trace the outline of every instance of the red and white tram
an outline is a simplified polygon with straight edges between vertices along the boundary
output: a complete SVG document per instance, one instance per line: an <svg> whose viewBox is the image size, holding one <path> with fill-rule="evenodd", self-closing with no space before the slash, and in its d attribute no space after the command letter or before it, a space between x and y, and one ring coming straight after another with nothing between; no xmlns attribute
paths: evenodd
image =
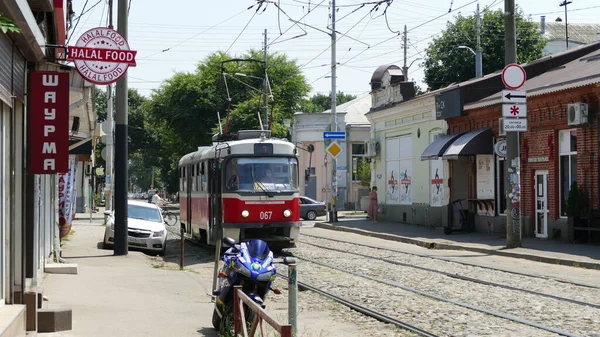
<svg viewBox="0 0 600 337"><path fill-rule="evenodd" d="M183 156L179 162L180 191L179 196L181 221L188 235L197 240L215 245L219 237L231 237L237 241L256 238L267 241L273 251L294 246L300 229L297 149L295 145L285 140L271 139L269 131L239 131L234 139L224 140L221 135L214 135L212 146L199 147L197 151Z"/></svg>

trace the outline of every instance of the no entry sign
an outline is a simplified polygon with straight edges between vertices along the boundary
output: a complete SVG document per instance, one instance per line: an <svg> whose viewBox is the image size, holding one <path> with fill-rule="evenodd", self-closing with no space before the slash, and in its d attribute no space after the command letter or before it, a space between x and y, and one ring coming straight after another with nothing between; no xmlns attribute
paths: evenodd
<svg viewBox="0 0 600 337"><path fill-rule="evenodd" d="M135 57L137 52L130 50L128 43L122 35L116 31L112 29L104 27L97 27L89 30L81 35L74 46L68 46L68 60L74 61L77 70L83 78L92 83L100 85L104 85L113 83L120 79L125 73L129 66L136 66Z"/></svg>
<svg viewBox="0 0 600 337"><path fill-rule="evenodd" d="M506 88L515 90L523 86L526 80L526 73L523 67L517 64L513 63L507 65L502 72L502 80Z"/></svg>

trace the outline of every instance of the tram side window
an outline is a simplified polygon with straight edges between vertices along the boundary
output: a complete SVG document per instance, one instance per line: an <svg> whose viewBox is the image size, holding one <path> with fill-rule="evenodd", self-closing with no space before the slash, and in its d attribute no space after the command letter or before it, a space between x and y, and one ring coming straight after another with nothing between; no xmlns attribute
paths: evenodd
<svg viewBox="0 0 600 337"><path fill-rule="evenodd" d="M179 187L180 191L184 191L183 186L183 167L179 167L179 185L180 185Z"/></svg>
<svg viewBox="0 0 600 337"><path fill-rule="evenodd" d="M186 167L183 167L183 190L187 192L188 191L187 187L188 189L187 182L187 174L186 174L188 170L186 170Z"/></svg>

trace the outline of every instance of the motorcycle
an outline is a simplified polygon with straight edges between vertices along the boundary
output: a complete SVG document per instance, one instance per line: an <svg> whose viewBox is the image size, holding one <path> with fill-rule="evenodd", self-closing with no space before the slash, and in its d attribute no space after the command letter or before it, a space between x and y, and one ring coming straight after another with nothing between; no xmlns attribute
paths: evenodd
<svg viewBox="0 0 600 337"><path fill-rule="evenodd" d="M271 288L271 284L275 280L277 273L274 263L273 254L266 242L259 240L251 240L237 244L233 238L224 238L223 241L228 248L223 255L224 265L219 274L217 290L213 294L216 298L212 321L214 328L222 333L232 330L233 324L233 293L235 284L242 286L242 290L247 296L264 309L266 307L265 298L270 289L276 294L280 294L279 290ZM244 303L244 315L248 324L252 324L254 317L254 311Z"/></svg>

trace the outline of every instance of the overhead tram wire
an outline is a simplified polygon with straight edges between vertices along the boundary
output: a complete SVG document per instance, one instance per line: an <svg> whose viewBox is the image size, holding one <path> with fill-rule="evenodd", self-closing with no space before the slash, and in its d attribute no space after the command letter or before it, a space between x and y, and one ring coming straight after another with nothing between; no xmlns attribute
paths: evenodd
<svg viewBox="0 0 600 337"><path fill-rule="evenodd" d="M393 36L371 46L358 53L348 60L344 62L337 65L338 68L347 64L354 59L374 47L376 47L387 42L400 36L402 34L397 34ZM409 32L415 29L423 26L444 16L461 9L478 1L479 0L474 0L447 13L442 14L434 18L416 26L406 31ZM318 78L311 83L311 85L317 81L329 75L331 72L330 70L329 72Z"/></svg>
<svg viewBox="0 0 600 337"><path fill-rule="evenodd" d="M249 25L253 19L256 15L260 7L253 13L253 15L252 16L247 23L234 40L224 53L227 54L231 48L232 48L235 43L243 33Z"/></svg>
<svg viewBox="0 0 600 337"><path fill-rule="evenodd" d="M294 39L307 35L307 32L303 29L301 27L301 26L295 23L296 24L292 25L281 34L275 38L272 42L267 45L270 46L274 44L275 44L278 39L282 36L286 34L292 27L297 26L305 32L303 34L289 38L279 42L277 43L280 43ZM311 13L314 12L309 10L299 19L295 21L300 21L302 20ZM323 0L316 6L319 6L325 2L325 0Z"/></svg>
<svg viewBox="0 0 600 337"><path fill-rule="evenodd" d="M218 23L200 32L169 47L160 51L141 58L139 58L139 60L146 59L153 56L166 52L167 52L174 48L179 46L184 43L197 37L229 21L242 14L248 10L253 7L250 7Z"/></svg>
<svg viewBox="0 0 600 337"><path fill-rule="evenodd" d="M370 13L369 11L365 16L364 16L356 23L344 33L343 32L342 36L335 41L336 45L339 40L341 40L348 33L367 17ZM300 69L302 69L320 56L331 48L331 45L330 45L314 57L309 61L301 66L300 65ZM361 42L365 45L367 43Z"/></svg>

